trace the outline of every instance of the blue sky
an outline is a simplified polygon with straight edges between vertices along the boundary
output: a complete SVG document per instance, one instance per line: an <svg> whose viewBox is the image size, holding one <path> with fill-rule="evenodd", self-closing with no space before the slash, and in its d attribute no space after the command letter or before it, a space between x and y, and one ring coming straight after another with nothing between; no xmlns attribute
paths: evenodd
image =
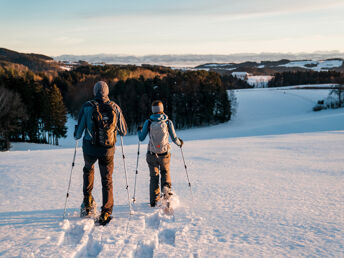
<svg viewBox="0 0 344 258"><path fill-rule="evenodd" d="M95 54L104 53L134 55L163 54L228 54L248 52L252 53L269 52L305 52L338 50L344 52L344 0L210 0L176 0L172 1L162 0L147 0L143 1L133 0L124 1L108 0L54 0L0 0L0 46L22 52L34 52L54 56L64 54Z"/></svg>

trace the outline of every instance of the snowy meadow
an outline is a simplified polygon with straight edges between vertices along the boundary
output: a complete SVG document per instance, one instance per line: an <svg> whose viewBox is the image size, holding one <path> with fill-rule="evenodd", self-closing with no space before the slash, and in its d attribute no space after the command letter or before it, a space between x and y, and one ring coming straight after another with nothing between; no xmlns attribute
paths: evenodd
<svg viewBox="0 0 344 258"><path fill-rule="evenodd" d="M328 90L299 90L290 88L239 90L235 92L238 102L236 117L227 123L216 126L177 131L178 136L186 142L183 148L192 186L193 200L187 181L179 147L173 146L171 165L172 186L177 200L174 216L163 215L158 209L148 207L149 175L145 159L146 141L141 148L134 214L130 216L120 146L116 150L113 178L115 207L113 212L114 218L107 227L95 227L92 219L79 219L79 209L82 199L82 173L83 161L81 148L77 149L76 165L74 169L66 220L62 218L65 197L74 149L74 143L71 136L61 142L61 147L26 144L14 144L13 151L0 153L0 256L7 257L208 257L269 257L284 256L288 257L311 256L342 257L344 253L344 159L344 109L312 112L316 101L327 96ZM128 136L124 138L129 183L130 197L133 193L137 147L137 136ZM94 195L99 208L101 205L101 193L100 176L96 168ZM74 121L70 119L69 124L72 129Z"/></svg>

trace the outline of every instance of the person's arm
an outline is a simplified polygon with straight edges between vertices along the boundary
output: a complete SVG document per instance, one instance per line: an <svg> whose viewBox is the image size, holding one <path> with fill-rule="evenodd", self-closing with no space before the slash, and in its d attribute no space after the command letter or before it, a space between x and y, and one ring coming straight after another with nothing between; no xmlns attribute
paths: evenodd
<svg viewBox="0 0 344 258"><path fill-rule="evenodd" d="M149 120L146 120L143 126L142 130L138 130L138 137L140 141L144 141L148 133Z"/></svg>
<svg viewBox="0 0 344 258"><path fill-rule="evenodd" d="M116 104L117 114L117 128L119 132L119 133L121 136L125 136L127 133L127 125L125 119L121 110L119 106L117 105Z"/></svg>
<svg viewBox="0 0 344 258"><path fill-rule="evenodd" d="M74 136L75 140L79 140L82 136L83 132L86 127L86 119L84 109L84 105L79 113L78 122L78 123L75 127Z"/></svg>
<svg viewBox="0 0 344 258"><path fill-rule="evenodd" d="M175 132L175 130L173 124L171 120L168 120L168 126L169 134L172 140L176 145L180 147L182 146L182 142L177 136Z"/></svg>

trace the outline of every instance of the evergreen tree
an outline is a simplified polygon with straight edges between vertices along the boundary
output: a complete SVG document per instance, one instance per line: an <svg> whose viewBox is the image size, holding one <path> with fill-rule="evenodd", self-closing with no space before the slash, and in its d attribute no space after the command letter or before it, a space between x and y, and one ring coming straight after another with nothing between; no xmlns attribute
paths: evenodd
<svg viewBox="0 0 344 258"><path fill-rule="evenodd" d="M47 122L50 128L48 128L51 133L53 137L53 144L59 145L58 144L58 138L67 136L66 135L67 129L65 126L67 119L66 117L67 113L66 109L64 105L62 96L60 91L55 84L48 91L48 105L49 119Z"/></svg>
<svg viewBox="0 0 344 258"><path fill-rule="evenodd" d="M9 142L12 135L16 135L21 133L22 127L23 122L27 120L28 118L25 107L20 98L19 94L9 90L2 86L0 86L0 150L7 150L10 146Z"/></svg>

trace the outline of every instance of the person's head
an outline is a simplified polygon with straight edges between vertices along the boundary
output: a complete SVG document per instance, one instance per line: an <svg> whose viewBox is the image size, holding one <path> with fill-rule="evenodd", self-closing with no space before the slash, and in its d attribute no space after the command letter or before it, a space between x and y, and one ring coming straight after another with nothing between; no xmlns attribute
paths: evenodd
<svg viewBox="0 0 344 258"><path fill-rule="evenodd" d="M109 91L109 89L107 83L103 81L99 81L94 85L93 92L94 96L98 96L104 98L108 97Z"/></svg>
<svg viewBox="0 0 344 258"><path fill-rule="evenodd" d="M156 101L153 101L152 106L152 113L155 114L160 114L164 112L164 107L162 101L158 100L154 100Z"/></svg>

